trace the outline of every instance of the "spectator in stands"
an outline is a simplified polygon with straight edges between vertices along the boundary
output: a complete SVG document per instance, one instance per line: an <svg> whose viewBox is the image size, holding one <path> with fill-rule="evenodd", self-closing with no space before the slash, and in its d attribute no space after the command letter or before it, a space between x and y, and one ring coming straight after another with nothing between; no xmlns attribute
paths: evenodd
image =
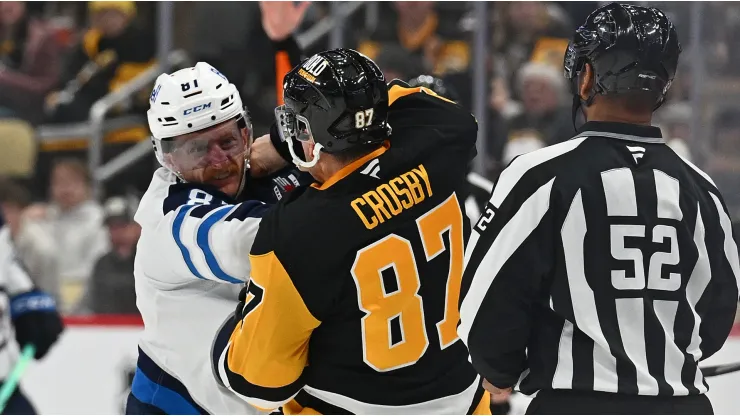
<svg viewBox="0 0 740 416"><path fill-rule="evenodd" d="M29 275L37 287L58 299L59 293L59 252L55 241L47 229L37 222L23 215L24 210L30 205L30 195L22 186L8 178L0 178L0 208L9 230L19 258L29 271Z"/></svg>
<svg viewBox="0 0 740 416"><path fill-rule="evenodd" d="M515 156L563 141L571 138L575 131L572 121L567 86L561 72L547 64L530 62L524 65L518 72L518 80L517 91L522 98L522 111L508 121L508 132L505 142L491 142L493 153L501 162L503 166L507 165Z"/></svg>
<svg viewBox="0 0 740 416"><path fill-rule="evenodd" d="M420 57L416 55L410 54L401 46L396 44L388 44L383 47L378 54L375 61L384 74L387 81L395 79L406 80L417 77L425 73L423 63Z"/></svg>
<svg viewBox="0 0 740 416"><path fill-rule="evenodd" d="M139 225L133 220L138 204L138 199L130 197L112 197L104 203L105 222L108 232L111 250L96 261L88 284L85 296L78 310L83 313L104 314L139 314L136 304L136 298L133 273L135 252L141 229Z"/></svg>
<svg viewBox="0 0 740 416"><path fill-rule="evenodd" d="M715 128L715 132L705 170L714 180L719 190L725 197L725 201L731 218L740 220L740 195L737 191L740 186L740 110L732 108L720 112L711 124Z"/></svg>
<svg viewBox="0 0 740 416"><path fill-rule="evenodd" d="M85 33L81 43L72 54L62 79L64 86L63 90L54 92L47 97L47 108L50 122L74 122L87 120L92 104L110 92L117 90L155 63L156 51L156 42L151 30L135 24L136 8L134 1L90 1L88 7L92 27ZM117 111L126 111L139 102L135 99Z"/></svg>
<svg viewBox="0 0 740 416"><path fill-rule="evenodd" d="M425 1L399 1L393 3L395 11L395 16L388 16L389 21L378 26L373 34L359 43L358 50L373 59L377 57L386 44L396 44L402 46L407 53L418 57L423 60L426 66L425 71L437 76L452 72L464 72L469 65L471 52L470 47L463 34L456 19L448 19L437 14L435 2ZM411 74L412 77L420 74Z"/></svg>
<svg viewBox="0 0 740 416"><path fill-rule="evenodd" d="M663 136L667 140L666 144L674 150L680 156L694 163L696 163L692 154L697 148L696 143L691 143L691 132L690 128L691 118L691 107L687 102L665 103L656 113L653 123L661 128Z"/></svg>
<svg viewBox="0 0 740 416"><path fill-rule="evenodd" d="M191 2L192 12L190 31L187 35L190 39L189 51L195 62L202 61L207 62L217 68L237 87L244 102L250 110L254 132L266 132L274 121L274 110L278 102L276 91L276 74L278 70L278 60L275 56L277 51L285 50L287 38L272 38L266 32L261 22L262 16L259 2ZM294 9L287 9L288 18L300 17L302 21L301 25L311 25L319 17L316 12L320 3L293 2ZM178 3L178 8L186 3ZM219 22L218 26L212 23Z"/></svg>
<svg viewBox="0 0 740 416"><path fill-rule="evenodd" d="M2 1L0 5L0 117L16 117L35 124L43 120L44 97L57 85L60 69L60 59L58 46L48 26L41 20L29 16L25 3L18 1Z"/></svg>
<svg viewBox="0 0 740 416"><path fill-rule="evenodd" d="M49 232L57 243L60 260L60 292L63 310L69 311L79 302L84 288L90 276L95 261L104 253L108 251L108 240L103 225L103 211L99 204L92 199L90 174L86 166L78 160L70 159L57 161L52 168L51 179L51 204L31 206L27 211L27 215L36 220L43 221Z"/></svg>
<svg viewBox="0 0 740 416"><path fill-rule="evenodd" d="M502 79L502 88L509 88L515 99L519 98L515 89L516 81L516 73L523 64L529 61L548 64L562 71L563 58L573 27L566 13L557 5L551 2L519 1L515 2L497 2L494 7L493 18L493 60L495 71L495 77Z"/></svg>

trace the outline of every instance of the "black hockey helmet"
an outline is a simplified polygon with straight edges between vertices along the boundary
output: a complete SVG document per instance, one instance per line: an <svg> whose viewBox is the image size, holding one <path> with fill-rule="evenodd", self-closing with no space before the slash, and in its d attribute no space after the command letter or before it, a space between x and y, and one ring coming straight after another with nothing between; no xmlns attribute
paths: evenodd
<svg viewBox="0 0 740 416"><path fill-rule="evenodd" d="M658 8L612 3L600 8L590 14L583 25L577 29L566 51L564 62L564 74L571 84L571 90L574 96L573 113L574 121L577 110L582 103L578 93L579 75L587 63L591 64L594 74L594 87L584 105L590 105L596 94L622 94L635 91L650 91L659 94L653 109L658 108L663 102L675 75L681 50L675 27L663 12Z"/></svg>
<svg viewBox="0 0 740 416"><path fill-rule="evenodd" d="M319 157L319 152L336 153L358 146L381 143L390 135L390 128L387 121L389 104L388 91L383 73L373 61L355 50L340 48L319 53L304 61L284 77L284 105L276 108L275 112L278 129L283 139L289 142L294 161L298 166L311 167ZM292 146L298 141L308 141L311 137L316 144L313 162L307 163L295 156Z"/></svg>
<svg viewBox="0 0 740 416"><path fill-rule="evenodd" d="M459 96L455 90L440 78L429 75L421 75L408 81L408 85L411 87L424 87L429 89L438 95L456 102L459 101Z"/></svg>

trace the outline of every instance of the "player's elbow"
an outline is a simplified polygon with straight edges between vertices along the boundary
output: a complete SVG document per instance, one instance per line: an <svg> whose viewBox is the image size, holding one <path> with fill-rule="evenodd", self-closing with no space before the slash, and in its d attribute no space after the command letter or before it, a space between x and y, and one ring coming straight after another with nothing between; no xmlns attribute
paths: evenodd
<svg viewBox="0 0 740 416"><path fill-rule="evenodd" d="M229 346L221 353L216 361L217 375L219 383L230 390L247 403L261 411L269 412L282 406L291 400L303 387L302 376L287 385L280 385L272 382L274 377L279 376L274 374L253 374L251 378L239 368L231 368L229 361ZM260 380L252 380L256 378Z"/></svg>
<svg viewBox="0 0 740 416"><path fill-rule="evenodd" d="M473 115L467 112L461 119L460 127L460 131L458 135L458 140L460 140L465 146L470 148L474 158L475 154L475 145L477 140L478 132L478 125L477 121Z"/></svg>
<svg viewBox="0 0 740 416"><path fill-rule="evenodd" d="M301 389L304 385L296 383L290 385L275 388L269 387L265 387L250 383L245 379L237 375L236 377L228 377L220 379L224 383L228 383L227 388L250 405L261 411L270 412L281 407L290 401Z"/></svg>

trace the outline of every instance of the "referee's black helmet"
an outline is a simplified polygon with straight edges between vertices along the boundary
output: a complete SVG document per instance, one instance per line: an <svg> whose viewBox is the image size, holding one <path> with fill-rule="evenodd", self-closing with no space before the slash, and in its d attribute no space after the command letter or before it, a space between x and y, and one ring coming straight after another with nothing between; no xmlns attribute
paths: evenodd
<svg viewBox="0 0 740 416"><path fill-rule="evenodd" d="M564 75L569 80L574 98L574 114L581 104L590 105L596 94L623 94L637 91L654 92L656 96L655 110L662 104L675 75L681 50L675 27L663 12L658 8L612 3L599 8L589 15L584 24L577 29L566 51L564 62ZM594 86L585 102L579 97L580 73L584 70L586 62L591 65L594 76Z"/></svg>

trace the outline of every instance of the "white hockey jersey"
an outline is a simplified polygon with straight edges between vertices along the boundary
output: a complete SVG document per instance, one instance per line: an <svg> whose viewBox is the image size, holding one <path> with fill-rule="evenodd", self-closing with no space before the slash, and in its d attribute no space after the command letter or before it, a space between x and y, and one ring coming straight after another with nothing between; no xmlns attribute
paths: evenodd
<svg viewBox="0 0 740 416"><path fill-rule="evenodd" d="M237 294L250 275L249 252L262 215L270 206L257 201L249 201L234 205L227 203L228 197L217 192L208 193L191 184L177 183L175 176L162 167L155 172L149 188L142 199L135 217L142 229L136 255L134 272L138 307L146 325L140 343L140 355L132 389L133 395L141 401L157 407L170 414L261 414L218 384L213 374L210 355L215 336L237 305Z"/></svg>
<svg viewBox="0 0 740 416"><path fill-rule="evenodd" d="M10 318L9 297L31 290L33 286L32 281L18 260L12 242L9 229L5 226L2 216L0 216L0 330L0 379L4 380L8 376L19 356L19 349L15 339Z"/></svg>

